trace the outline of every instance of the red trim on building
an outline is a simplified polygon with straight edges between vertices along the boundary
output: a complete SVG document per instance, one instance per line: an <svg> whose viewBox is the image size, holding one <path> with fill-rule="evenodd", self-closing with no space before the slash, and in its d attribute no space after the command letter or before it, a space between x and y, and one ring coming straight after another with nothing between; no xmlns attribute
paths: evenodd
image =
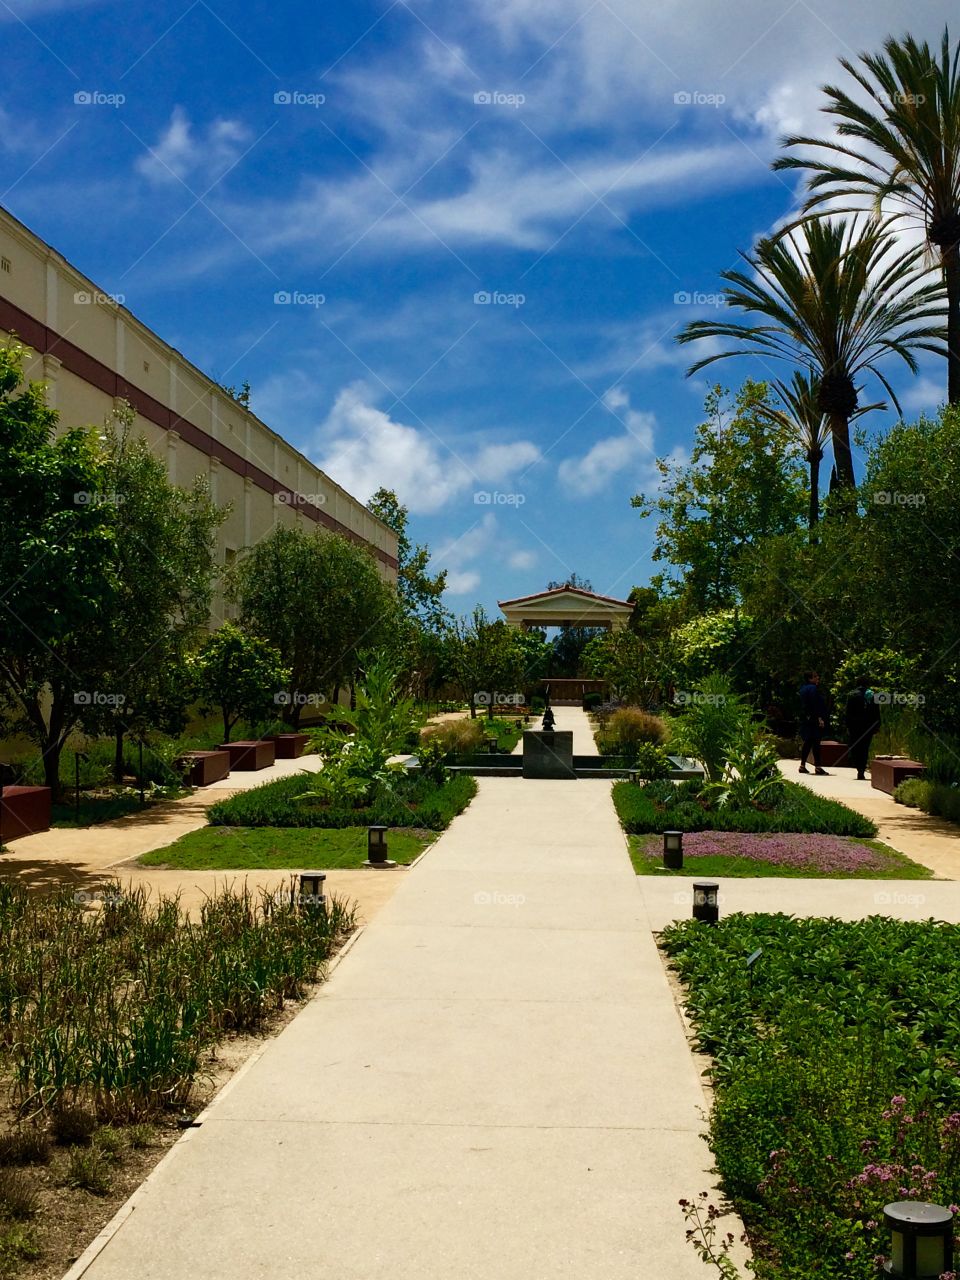
<svg viewBox="0 0 960 1280"><path fill-rule="evenodd" d="M396 559L374 545L325 511L309 502L235 451L119 375L105 364L37 320L0 295L0 327L16 335L22 342L41 355L49 354L60 360L62 367L112 398L123 398L142 416L164 430L175 430L184 442L208 456L217 458L227 469L242 477L246 478L271 495L285 493L293 500L290 504L316 522L356 543L368 546L382 563L395 570L399 567Z"/></svg>

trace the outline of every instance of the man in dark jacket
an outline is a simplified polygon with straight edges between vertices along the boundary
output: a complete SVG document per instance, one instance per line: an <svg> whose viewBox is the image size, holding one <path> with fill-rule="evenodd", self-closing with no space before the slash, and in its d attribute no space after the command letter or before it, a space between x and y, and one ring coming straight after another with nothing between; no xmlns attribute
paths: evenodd
<svg viewBox="0 0 960 1280"><path fill-rule="evenodd" d="M872 737L880 727L881 721L879 709L872 689L868 688L868 680L861 678L847 700L846 709L846 720L848 731L848 754L857 771L857 779L866 780L865 771Z"/></svg>
<svg viewBox="0 0 960 1280"><path fill-rule="evenodd" d="M801 710L799 727L802 739L802 746L799 773L804 774L809 772L806 766L808 756L812 753L816 775L827 776L826 772L821 766L821 739L828 720L828 709L824 698L819 688L819 675L814 671L805 674L804 682L799 691L799 698Z"/></svg>

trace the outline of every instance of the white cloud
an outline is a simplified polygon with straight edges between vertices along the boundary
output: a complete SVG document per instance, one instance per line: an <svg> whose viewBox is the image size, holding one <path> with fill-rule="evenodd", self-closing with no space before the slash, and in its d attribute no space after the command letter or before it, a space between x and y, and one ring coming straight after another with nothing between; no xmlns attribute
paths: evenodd
<svg viewBox="0 0 960 1280"><path fill-rule="evenodd" d="M913 380L906 390L898 395L903 411L908 412L935 414L939 408L947 400L946 373L946 364L944 363L942 377L938 379L927 375L922 375Z"/></svg>
<svg viewBox="0 0 960 1280"><path fill-rule="evenodd" d="M511 553L507 556L507 563L510 568L517 570L524 570L532 568L537 562L537 556L535 552L528 550L518 550Z"/></svg>
<svg viewBox="0 0 960 1280"><path fill-rule="evenodd" d="M478 571L470 570L464 571L448 569L446 583L445 593L451 595L466 595L475 591L481 580L481 576Z"/></svg>
<svg viewBox="0 0 960 1280"><path fill-rule="evenodd" d="M494 484L506 484L515 473L539 460L540 449L530 441L483 445L478 449L452 449L426 426L412 426L398 421L374 404L369 388L360 382L341 391L319 433L320 466L350 492L365 502L379 486L389 486L414 514L436 513L455 499Z"/></svg>
<svg viewBox="0 0 960 1280"><path fill-rule="evenodd" d="M639 479L642 474L652 475L655 458L654 447L655 418L653 414L631 408L627 393L620 386L608 389L603 398L604 405L622 423L623 431L598 441L582 457L563 459L558 468L558 477L562 486L574 497L593 497L602 492L612 482L623 478L625 472Z"/></svg>
<svg viewBox="0 0 960 1280"><path fill-rule="evenodd" d="M198 173L205 184L211 183L235 162L245 145L252 137L248 129L238 121L221 118L213 121L198 134L182 108L175 106L169 123L157 142L136 163L137 171L152 181L166 183L186 180L191 174Z"/></svg>

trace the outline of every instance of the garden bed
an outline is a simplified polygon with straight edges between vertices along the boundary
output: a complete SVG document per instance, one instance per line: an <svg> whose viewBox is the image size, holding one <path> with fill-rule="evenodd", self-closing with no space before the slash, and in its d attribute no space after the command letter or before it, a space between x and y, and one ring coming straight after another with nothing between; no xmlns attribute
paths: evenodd
<svg viewBox="0 0 960 1280"><path fill-rule="evenodd" d="M701 800L701 783L691 781L682 783L658 782L641 785L622 781L613 786L613 798L623 829L632 834L661 833L665 830L697 831L778 832L817 833L870 838L877 834L876 825L869 819L839 802L819 796L808 789L784 780L778 789L779 793L769 806L740 809L729 807L708 807Z"/></svg>
<svg viewBox="0 0 960 1280"><path fill-rule="evenodd" d="M382 788L375 802L357 808L348 804L326 804L318 800L297 800L298 796L314 787L315 779L304 773L280 779L237 794L212 806L208 811L208 821L214 825L249 827L303 827L340 828L375 825L406 828L415 827L438 831L444 829L472 800L478 788L475 780L465 775L453 775L439 785L424 777L408 777L398 770L395 783Z"/></svg>
<svg viewBox="0 0 960 1280"><path fill-rule="evenodd" d="M358 826L333 829L270 827L209 826L186 834L172 844L146 854L139 859L140 865L195 870L313 869L320 870L361 868L367 858L367 828ZM388 832L389 858L402 866L411 863L435 837L435 832L422 829L407 830L395 828Z"/></svg>
<svg viewBox="0 0 960 1280"><path fill-rule="evenodd" d="M704 831L686 834L683 843L684 867L677 870L667 870L662 866L663 843L661 837L653 835L629 836L632 864L638 874L696 876L847 878L878 879L926 879L932 877L932 872L881 842L834 835L796 833Z"/></svg>
<svg viewBox="0 0 960 1280"><path fill-rule="evenodd" d="M354 927L352 910L331 897L327 912L294 910L286 893L260 899L246 891L221 893L207 901L191 924L172 897L149 902L142 891L124 892L118 883L102 889L98 907L88 907L70 892L43 896L0 882L0 1275L24 1275L38 1280L61 1276L199 1110L257 1045L254 1037L276 1030L322 977L324 964Z"/></svg>
<svg viewBox="0 0 960 1280"><path fill-rule="evenodd" d="M728 916L712 928L688 920L664 930L660 943L686 988L685 1002L714 1091L709 1138L724 1190L748 1227L757 1280L875 1280L878 1257L890 1247L881 1209L890 1201L911 1198L949 1205L960 1202L960 1020L955 1001L960 982L960 927L933 922L904 922L877 916L854 922L760 914ZM745 961L760 948L760 957L749 969Z"/></svg>

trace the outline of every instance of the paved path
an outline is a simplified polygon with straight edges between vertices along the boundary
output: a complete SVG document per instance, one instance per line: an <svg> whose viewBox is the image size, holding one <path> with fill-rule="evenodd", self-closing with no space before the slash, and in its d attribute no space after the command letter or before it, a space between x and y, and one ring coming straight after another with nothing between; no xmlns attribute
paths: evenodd
<svg viewBox="0 0 960 1280"><path fill-rule="evenodd" d="M700 1135L704 1098L604 780L539 782L493 777L482 779L478 798L410 873L346 955L318 996L226 1091L138 1194L122 1223L97 1256L74 1270L92 1280L152 1280L335 1277L339 1280L522 1280L575 1276L579 1280L703 1280L709 1273L686 1242L677 1200L711 1186L708 1151ZM586 728L582 711L562 707L557 726Z"/></svg>
<svg viewBox="0 0 960 1280"><path fill-rule="evenodd" d="M839 801L871 818L877 825L879 839L945 878L960 879L960 827L895 802L886 792L872 788L870 781L858 781L852 768L837 767L829 770L827 776L800 775L798 760L781 760L780 769L789 780L800 783L816 793Z"/></svg>

